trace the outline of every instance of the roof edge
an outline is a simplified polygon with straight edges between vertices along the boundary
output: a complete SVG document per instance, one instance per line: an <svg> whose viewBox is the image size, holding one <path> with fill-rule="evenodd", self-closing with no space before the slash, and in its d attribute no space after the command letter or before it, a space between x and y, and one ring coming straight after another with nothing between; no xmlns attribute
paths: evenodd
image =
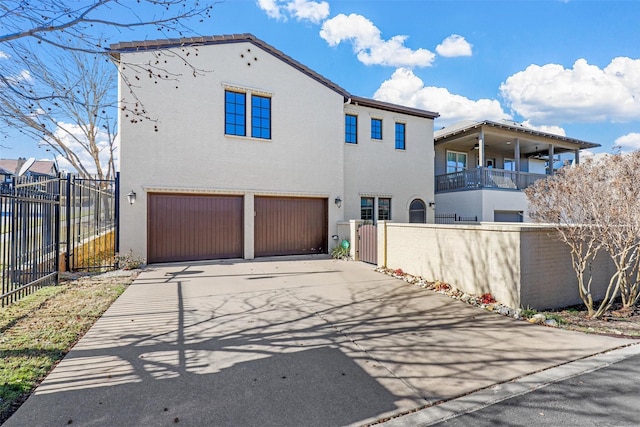
<svg viewBox="0 0 640 427"><path fill-rule="evenodd" d="M583 146L581 149L596 148L601 146L601 144L586 141L546 132L540 131L530 128L522 126L517 126L496 122L489 120L484 120L471 123L465 126L457 128L449 132L443 132L439 135L434 135L434 143L447 138L447 137L467 132L473 129L484 126L488 126L508 129L515 132L519 132L528 134L577 144ZM435 133L447 130L445 128Z"/></svg>
<svg viewBox="0 0 640 427"><path fill-rule="evenodd" d="M394 112L425 118L434 119L440 116L439 113L429 111L411 107L376 100L352 95L350 99L352 103L356 103L363 106L381 109Z"/></svg>
<svg viewBox="0 0 640 427"><path fill-rule="evenodd" d="M346 102L351 101L360 105L419 117L432 119L439 117L438 113L423 110L352 95L345 89L289 56L250 33L194 37L174 39L164 39L141 41L122 42L113 44L107 49L110 54L118 59L121 53L186 47L203 46L213 44L219 44L247 42L257 46L328 88L342 96Z"/></svg>

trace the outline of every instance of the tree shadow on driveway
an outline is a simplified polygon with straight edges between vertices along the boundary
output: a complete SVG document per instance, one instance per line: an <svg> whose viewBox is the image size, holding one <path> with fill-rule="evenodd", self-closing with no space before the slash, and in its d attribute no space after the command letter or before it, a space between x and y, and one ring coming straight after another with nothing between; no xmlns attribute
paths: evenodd
<svg viewBox="0 0 640 427"><path fill-rule="evenodd" d="M364 424L448 399L535 371L625 344L624 340L583 335L536 326L495 315L374 272L363 264L321 260L295 263L262 263L256 272L225 271L225 266L196 266L201 274L177 275L168 281L162 267L138 278L83 338L6 425L78 424L83 425L165 425L178 421L182 425L333 425ZM260 274L265 280L251 280Z"/></svg>

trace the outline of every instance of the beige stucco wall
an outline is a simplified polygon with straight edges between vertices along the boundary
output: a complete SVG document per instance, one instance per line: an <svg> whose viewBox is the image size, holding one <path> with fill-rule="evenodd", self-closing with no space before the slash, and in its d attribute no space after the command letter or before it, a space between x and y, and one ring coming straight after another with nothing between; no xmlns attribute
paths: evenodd
<svg viewBox="0 0 640 427"><path fill-rule="evenodd" d="M200 73L194 78L190 68L183 65L183 61L163 51L160 60L167 59L168 75L180 75L178 79L154 81L142 72L135 95L155 122L132 123L125 118L120 119L122 209L121 250L146 254L146 194L151 191L165 191L244 194L250 199L256 194L329 197L329 223L328 238L336 232L335 221L342 220L345 204L341 210L332 202L335 197L343 194L343 97L250 43L233 43L199 48L189 48L177 52L183 56L189 53L189 63ZM224 96L225 86L272 96L272 140L224 135ZM152 52L123 53L124 75L134 81L136 73L132 63L142 64L156 59ZM130 206L126 201L126 195L131 189L137 193L137 202ZM249 227L245 227L245 237L252 236L252 211L248 211ZM134 102L133 96L125 89L121 95L126 103ZM245 256L250 243L245 239Z"/></svg>
<svg viewBox="0 0 640 427"><path fill-rule="evenodd" d="M429 280L442 280L468 293L480 295L488 291L500 302L515 308L520 307L540 309L564 307L581 303L577 286L577 280L572 269L568 247L554 236L553 230L547 227L528 225L486 223L475 225L439 225L395 224L389 223L379 226L378 264L394 269L399 268L408 273L421 276ZM594 266L594 298L603 296L608 279L613 272L611 263L604 256L599 258Z"/></svg>
<svg viewBox="0 0 640 427"><path fill-rule="evenodd" d="M434 157L433 136L433 120L414 117L397 113L362 107L352 104L345 105L345 111L358 116L358 144L344 144L344 149L345 211L346 219L359 219L361 215L360 208L360 197L391 197L391 220L398 222L409 222L409 206L412 200L421 199L427 204L434 199L434 184L433 161ZM395 122L406 123L406 150L395 150ZM382 119L383 140L371 139L371 118ZM427 222L433 222L433 210L427 207Z"/></svg>
<svg viewBox="0 0 640 427"><path fill-rule="evenodd" d="M168 192L243 195L244 199L244 257L253 259L254 197L264 195L319 197L328 198L328 235L329 249L333 248L332 235L339 234L338 222L360 217L360 194L391 196L393 200L392 213L394 219L408 221L409 201L417 197L427 202L433 199L433 120L402 115L345 103L343 96L269 53L248 42L242 42L151 52L144 51L123 53L119 91L123 106L143 108L150 121L122 111L119 123L121 143L121 222L120 245L122 253L130 250L146 259L147 239L147 197L150 192ZM272 136L270 140L224 135L224 95L225 89L247 91L247 134L250 135L250 92L272 98ZM344 143L344 116L346 109L359 115L359 143L356 148ZM394 150L394 120L407 122L407 151ZM383 117L384 141L371 141L369 117L375 111L375 117ZM163 78L151 78L143 71L146 63L157 61L167 70ZM138 195L136 203L129 206L125 195L132 190ZM123 82L134 82L132 94ZM339 196L343 201L340 208L332 201ZM188 66L181 58L188 57Z"/></svg>

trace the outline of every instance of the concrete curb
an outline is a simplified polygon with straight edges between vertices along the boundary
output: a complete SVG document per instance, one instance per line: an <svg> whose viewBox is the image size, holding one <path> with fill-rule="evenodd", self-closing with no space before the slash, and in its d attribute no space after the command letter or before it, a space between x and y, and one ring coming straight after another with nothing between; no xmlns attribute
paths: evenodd
<svg viewBox="0 0 640 427"><path fill-rule="evenodd" d="M441 403L416 412L397 417L380 424L385 427L403 427L408 426L415 427L430 426L456 417L461 415L479 410L513 397L519 396L567 379L604 368L632 356L640 355L640 343L638 343L591 356L528 375L507 383L497 384L491 387L477 391L459 398Z"/></svg>

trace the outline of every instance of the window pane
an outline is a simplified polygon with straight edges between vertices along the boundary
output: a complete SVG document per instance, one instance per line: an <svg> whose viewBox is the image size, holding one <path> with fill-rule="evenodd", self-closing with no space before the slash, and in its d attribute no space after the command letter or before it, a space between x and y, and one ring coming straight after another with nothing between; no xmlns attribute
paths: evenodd
<svg viewBox="0 0 640 427"><path fill-rule="evenodd" d="M504 169L510 171L515 171L515 160L506 158L504 160Z"/></svg>
<svg viewBox="0 0 640 427"><path fill-rule="evenodd" d="M361 218L362 220L373 221L373 214L374 198L364 197L362 198L361 199Z"/></svg>
<svg viewBox="0 0 640 427"><path fill-rule="evenodd" d="M403 123L396 123L395 128L395 148L401 150L405 150L405 124Z"/></svg>
<svg viewBox="0 0 640 427"><path fill-rule="evenodd" d="M389 198L379 198L378 201L378 219L381 220L391 220L391 199Z"/></svg>
<svg viewBox="0 0 640 427"><path fill-rule="evenodd" d="M410 207L409 223L426 223L426 206L424 202L420 199L416 199L411 202Z"/></svg>
<svg viewBox="0 0 640 427"><path fill-rule="evenodd" d="M229 91L225 91L225 134L244 136L246 135L245 128L245 94Z"/></svg>
<svg viewBox="0 0 640 427"><path fill-rule="evenodd" d="M251 103L252 101L252 137L258 138L269 139L271 138L271 98L262 96L252 95Z"/></svg>
<svg viewBox="0 0 640 427"><path fill-rule="evenodd" d="M467 154L463 153L458 153L458 166L459 170L465 170L467 167Z"/></svg>
<svg viewBox="0 0 640 427"><path fill-rule="evenodd" d="M381 119L377 119L373 118L375 119L371 119L371 138L374 139L382 139L382 121Z"/></svg>
<svg viewBox="0 0 640 427"><path fill-rule="evenodd" d="M465 170L467 167L467 153L460 153L451 151L447 151L447 173L459 172Z"/></svg>
<svg viewBox="0 0 640 427"><path fill-rule="evenodd" d="M345 142L355 144L357 143L357 116L346 114L345 117Z"/></svg>

